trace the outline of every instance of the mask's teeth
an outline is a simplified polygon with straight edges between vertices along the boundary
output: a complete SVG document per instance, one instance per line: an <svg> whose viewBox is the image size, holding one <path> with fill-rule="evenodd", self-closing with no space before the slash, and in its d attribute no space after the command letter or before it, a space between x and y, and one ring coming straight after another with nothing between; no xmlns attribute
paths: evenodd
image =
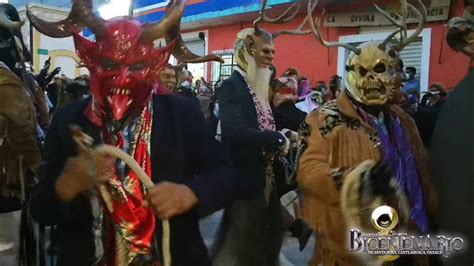
<svg viewBox="0 0 474 266"><path fill-rule="evenodd" d="M109 96L107 96L107 99L110 104L112 104L112 98Z"/></svg>
<svg viewBox="0 0 474 266"><path fill-rule="evenodd" d="M127 102L127 106L131 105L131 104L133 101L134 100L130 100Z"/></svg>

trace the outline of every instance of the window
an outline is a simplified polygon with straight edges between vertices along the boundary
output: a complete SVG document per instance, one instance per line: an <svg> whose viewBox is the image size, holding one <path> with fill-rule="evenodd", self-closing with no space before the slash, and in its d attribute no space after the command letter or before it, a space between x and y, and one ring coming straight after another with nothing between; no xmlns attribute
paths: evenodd
<svg viewBox="0 0 474 266"><path fill-rule="evenodd" d="M218 78L226 79L231 75L236 65L234 54L232 50L228 50L230 51L224 51L219 53L215 53L216 55L221 56L224 61L224 63L214 62L212 64L212 85L213 85L220 79Z"/></svg>

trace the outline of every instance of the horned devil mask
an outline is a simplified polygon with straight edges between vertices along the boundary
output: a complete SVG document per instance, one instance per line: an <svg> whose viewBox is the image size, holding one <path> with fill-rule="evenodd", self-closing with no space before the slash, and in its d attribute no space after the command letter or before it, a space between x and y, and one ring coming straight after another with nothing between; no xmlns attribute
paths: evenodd
<svg viewBox="0 0 474 266"><path fill-rule="evenodd" d="M77 53L90 72L93 99L87 116L96 124L101 125L104 118L118 122L123 121L128 117L141 111L148 102L153 91L157 90L160 71L168 61L172 53L180 62L196 63L214 60L221 61L220 57L212 56L199 57L188 50L181 39L179 26L185 3L179 0L169 2L166 11L166 15L162 21L154 24L143 24L132 18L118 18L108 21L94 15L92 11L92 0L74 0L72 9L68 17L62 21L51 23L38 18L29 9L27 15L31 22L37 30L46 35L58 38L73 36ZM95 34L96 41L90 41L78 33L87 27ZM160 48L154 48L154 39L166 38L167 46Z"/></svg>
<svg viewBox="0 0 474 266"><path fill-rule="evenodd" d="M416 0L422 9L419 10L404 0L400 0L402 7L398 20L394 19L386 12L374 4L378 11L382 13L391 23L395 25L398 29L387 37L385 41L377 41L364 43L357 47L348 44L333 42L328 42L323 39L320 30L320 24L322 19L318 18L314 21L312 14L317 3L309 2L308 7L309 21L313 32L322 45L329 47L334 47L339 46L347 49L351 51L346 66L347 73L345 78L347 90L352 98L358 102L367 105L383 105L388 102L396 101L396 99L399 95L402 84L403 64L400 58L399 53L402 49L415 40L422 30L427 18L427 11L421 0ZM407 37L407 25L408 9L411 9L418 17L420 21L416 30L411 36ZM394 44L390 43L397 34L401 36L400 40Z"/></svg>

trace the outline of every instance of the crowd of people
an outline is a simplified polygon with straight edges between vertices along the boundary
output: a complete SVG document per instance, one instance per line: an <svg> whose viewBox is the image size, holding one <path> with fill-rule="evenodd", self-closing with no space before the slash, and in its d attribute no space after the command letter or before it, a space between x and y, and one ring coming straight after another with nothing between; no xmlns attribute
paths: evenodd
<svg viewBox="0 0 474 266"><path fill-rule="evenodd" d="M442 83L434 83L423 93L414 67L404 65L399 53L422 31L427 14L412 7L420 17L417 30L409 37L404 26L399 40L392 34L383 41L372 41L355 46L343 43L328 43L322 37L312 15L316 5L309 1L307 24L322 46L348 48L349 53L344 80L335 74L326 81L312 81L302 75L297 66L284 70L280 76L274 63L276 37L286 33L272 33L262 28L265 4L252 28L243 29L237 34L234 49L236 64L230 77L221 79L212 86L203 77L195 78L185 64L223 60L215 55L197 56L187 49L180 35L180 21L184 6L181 1L170 1L163 20L154 24L143 24L129 17L107 21L93 14L91 1L74 0L70 16L58 22L45 22L28 11L29 22L39 31L53 38L73 37L79 57L90 73L71 80L60 74L61 68L50 69L50 58L36 76L31 70L31 57L21 35L21 25L17 10L11 4L0 4L0 92L2 100L0 109L0 254L7 265L42 265L49 259L54 265L277 266L284 235L288 232L297 240L302 252L312 235L317 239L309 265L382 265L390 259L361 252L350 252L348 242L349 229L358 229L368 233L386 233L386 227L415 235L423 235L441 232L460 233L469 241L472 237L472 203L462 201L457 208L450 207L450 197L463 193L467 196L472 185L472 147L463 143L473 136L471 123L452 123L472 119L471 103L473 79L472 2L466 1L466 16L451 23L447 41L453 49L471 57L470 72L457 88L448 91ZM403 256L389 263L397 265L472 265L473 246L466 246L467 251L445 261L439 256ZM217 239L211 250L207 249L198 226L200 219L224 208L224 213ZM296 194L294 215L281 199ZM96 35L94 42L76 33L87 27ZM165 47L156 48L153 41L164 37L168 41ZM378 207L387 207L391 212L373 218ZM305 30L285 31L294 36L308 34ZM467 139L455 140L451 129ZM171 53L180 64L168 64ZM442 158L447 154L458 160Z"/></svg>

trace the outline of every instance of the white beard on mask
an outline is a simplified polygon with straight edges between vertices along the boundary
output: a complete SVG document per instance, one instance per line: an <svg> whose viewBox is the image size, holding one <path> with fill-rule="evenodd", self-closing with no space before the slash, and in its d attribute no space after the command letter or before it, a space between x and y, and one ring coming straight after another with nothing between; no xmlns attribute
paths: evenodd
<svg viewBox="0 0 474 266"><path fill-rule="evenodd" d="M245 57L248 64L246 70L247 76L247 80L251 88L255 93L260 102L265 106L269 107L269 84L272 73L271 68L258 68L255 59L246 52Z"/></svg>

